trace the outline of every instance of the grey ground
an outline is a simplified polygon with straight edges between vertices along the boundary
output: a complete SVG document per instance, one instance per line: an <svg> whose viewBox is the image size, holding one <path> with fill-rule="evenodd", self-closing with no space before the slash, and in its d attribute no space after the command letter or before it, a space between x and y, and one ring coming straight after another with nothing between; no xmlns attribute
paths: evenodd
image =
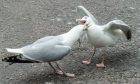
<svg viewBox="0 0 140 84"><path fill-rule="evenodd" d="M140 0L72 0L14 0L0 0L0 84L140 84ZM95 64L100 62L102 52L98 49L95 59L92 60L92 64L86 65L81 64L81 62L84 58L88 56L91 51L91 48L89 44L84 43L80 51L76 49L77 45L75 43L74 49L71 53L58 63L68 72L76 73L76 77L74 78L65 77L54 74L53 71L47 63L37 64L38 63L32 64L16 64L10 65L7 63L1 61L1 59L9 55L4 49L5 47L17 48L31 43L38 39L47 35L57 35L66 32L76 25L75 18L76 18L75 7L79 5L83 5L90 11L94 14L101 24L104 24L111 20L116 19L120 19L130 25L132 32L133 37L131 42L119 43L113 48L108 48L106 52L107 59L105 63L107 68L101 69L95 67Z"/></svg>

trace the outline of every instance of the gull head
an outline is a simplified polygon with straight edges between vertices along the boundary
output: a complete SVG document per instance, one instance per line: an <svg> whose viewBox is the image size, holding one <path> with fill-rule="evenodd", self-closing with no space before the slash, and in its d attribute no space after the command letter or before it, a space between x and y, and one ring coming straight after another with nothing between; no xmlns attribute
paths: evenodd
<svg viewBox="0 0 140 84"><path fill-rule="evenodd" d="M76 19L76 21L83 25L85 24L89 24L88 25L94 24L92 19L88 16L85 16L81 19Z"/></svg>
<svg viewBox="0 0 140 84"><path fill-rule="evenodd" d="M94 24L91 18L87 16L85 16L81 19L80 19L75 20L81 24L81 25L85 25L84 26L83 30L87 30L87 28L91 26L93 24Z"/></svg>

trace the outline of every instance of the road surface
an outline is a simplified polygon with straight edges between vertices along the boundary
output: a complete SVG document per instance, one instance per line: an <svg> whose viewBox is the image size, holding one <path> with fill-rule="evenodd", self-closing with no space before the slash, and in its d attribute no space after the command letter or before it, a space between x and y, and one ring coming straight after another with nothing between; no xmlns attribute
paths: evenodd
<svg viewBox="0 0 140 84"><path fill-rule="evenodd" d="M140 0L0 0L0 84L140 84ZM101 56L102 52L98 49L94 59L93 59L91 64L87 66L81 63L81 62L85 57L89 56L90 51L92 53L90 45L91 44L83 43L83 47L79 50L77 50L77 44L75 43L74 50L67 56L62 60L58 63L68 72L76 73L76 77L74 78L65 77L54 74L54 73L50 66L46 63L22 64L16 64L10 65L7 63L1 61L1 59L9 55L5 50L5 47L16 48L32 43L36 40L45 36L50 35L57 35L68 31L74 26L78 24L75 22L76 16L75 8L79 5L83 5L99 20L100 24L105 24L110 21L116 19L120 19L130 25L132 32L132 41L128 42L119 43L114 47L106 49L106 54L107 58L105 62L107 68L103 69L95 68L95 64L101 62Z"/></svg>

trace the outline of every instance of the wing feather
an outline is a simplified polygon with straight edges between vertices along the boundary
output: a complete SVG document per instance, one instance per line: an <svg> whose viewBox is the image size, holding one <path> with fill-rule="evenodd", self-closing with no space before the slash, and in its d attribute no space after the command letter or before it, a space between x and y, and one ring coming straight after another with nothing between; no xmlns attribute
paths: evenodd
<svg viewBox="0 0 140 84"><path fill-rule="evenodd" d="M92 19L95 24L98 24L98 20L87 10L84 6L77 6L77 13L80 18L83 18L84 16L88 16Z"/></svg>
<svg viewBox="0 0 140 84"><path fill-rule="evenodd" d="M112 31L113 34L113 31L118 29L122 30L122 31L125 35L128 40L132 40L131 39L132 36L130 27L122 21L120 20L114 20L110 22L109 22L105 28L103 29L106 31Z"/></svg>

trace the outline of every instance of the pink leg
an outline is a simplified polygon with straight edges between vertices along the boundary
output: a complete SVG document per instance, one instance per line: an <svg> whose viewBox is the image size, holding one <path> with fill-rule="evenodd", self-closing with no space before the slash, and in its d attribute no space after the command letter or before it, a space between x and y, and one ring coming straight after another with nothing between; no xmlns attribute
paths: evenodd
<svg viewBox="0 0 140 84"><path fill-rule="evenodd" d="M57 74L62 75L63 75L63 72L60 70L55 68L51 63L52 62L48 62L48 63Z"/></svg>
<svg viewBox="0 0 140 84"><path fill-rule="evenodd" d="M105 59L103 55L102 60L102 62L98 64L96 64L96 67L99 68L105 68L107 66L104 65L104 61Z"/></svg>
<svg viewBox="0 0 140 84"><path fill-rule="evenodd" d="M93 55L89 56L87 60L82 61L83 64L87 64L87 65L91 63L91 60L95 54L96 50L96 48L94 48L93 52L94 50Z"/></svg>
<svg viewBox="0 0 140 84"><path fill-rule="evenodd" d="M62 71L65 76L70 77L75 77L75 74L69 73L67 73L63 70L62 69L57 63L56 61L56 64L60 71Z"/></svg>

